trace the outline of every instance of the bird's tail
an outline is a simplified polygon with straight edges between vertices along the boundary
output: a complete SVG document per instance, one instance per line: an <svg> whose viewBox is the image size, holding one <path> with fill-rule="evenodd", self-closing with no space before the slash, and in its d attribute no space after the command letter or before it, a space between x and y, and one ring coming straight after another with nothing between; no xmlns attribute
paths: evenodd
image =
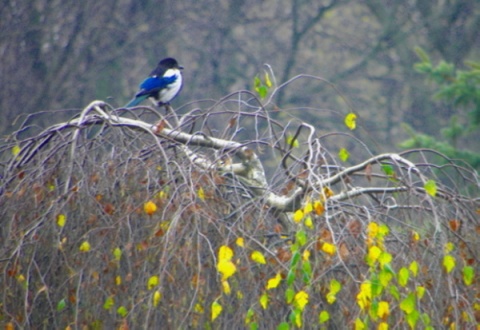
<svg viewBox="0 0 480 330"><path fill-rule="evenodd" d="M126 108L133 107L139 104L143 101L148 97L147 95L143 95L134 98L128 103L124 106Z"/></svg>

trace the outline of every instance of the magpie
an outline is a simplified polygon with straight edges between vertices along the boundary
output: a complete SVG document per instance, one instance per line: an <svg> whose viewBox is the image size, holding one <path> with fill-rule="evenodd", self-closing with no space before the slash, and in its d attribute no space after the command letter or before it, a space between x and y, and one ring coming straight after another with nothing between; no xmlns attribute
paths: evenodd
<svg viewBox="0 0 480 330"><path fill-rule="evenodd" d="M125 106L126 108L135 106L139 104L143 101L148 98L153 102L153 104L159 107L163 105L168 107L171 100L173 100L178 94L182 88L182 77L181 70L183 69L174 58L165 58L160 61L157 66L144 81L140 84L139 89L134 98Z"/></svg>

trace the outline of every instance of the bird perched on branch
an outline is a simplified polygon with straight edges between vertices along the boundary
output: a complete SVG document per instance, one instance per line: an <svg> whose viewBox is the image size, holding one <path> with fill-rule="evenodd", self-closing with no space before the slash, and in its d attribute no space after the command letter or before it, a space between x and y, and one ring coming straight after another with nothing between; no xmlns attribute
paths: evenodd
<svg viewBox="0 0 480 330"><path fill-rule="evenodd" d="M132 107L137 105L148 98L157 106L169 106L169 102L177 96L182 87L182 77L181 70L183 69L174 58L165 58L159 62L158 66L151 72L148 78L147 78L140 84L139 89L135 96L125 107Z"/></svg>

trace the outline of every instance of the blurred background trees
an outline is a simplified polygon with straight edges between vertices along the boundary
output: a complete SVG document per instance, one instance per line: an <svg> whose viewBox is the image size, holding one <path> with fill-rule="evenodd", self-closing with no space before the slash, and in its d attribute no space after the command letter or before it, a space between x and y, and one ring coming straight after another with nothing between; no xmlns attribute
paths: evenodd
<svg viewBox="0 0 480 330"><path fill-rule="evenodd" d="M252 88L253 76L262 73L264 62L272 66L279 84L298 74L304 73L322 77L335 84L361 118L361 126L370 134L373 141L383 141L375 146L379 151L389 149L407 136L398 123L406 122L414 129L433 136L440 136L439 127L446 126L456 109L449 104L431 102L432 88L412 66L418 60L413 47L420 46L435 60L444 60L462 69L465 60L478 58L480 20L479 9L475 0L439 1L428 2L414 1L405 2L368 0L358 1L258 1L248 0L224 1L133 1L129 0L85 1L58 1L36 0L28 3L12 0L6 0L0 6L0 51L2 58L0 65L0 107L2 116L0 131L4 134L13 131L12 123L19 114L56 109L81 108L94 99L106 100L116 107L123 105L135 91L139 82L165 56L174 56L186 67L184 91L174 104L176 108L197 100L214 100L232 91ZM337 129L337 123L323 116L330 111L346 109L348 105L324 82L312 81L278 93L276 97L277 106L327 131ZM294 109L299 99L306 108ZM198 102L189 106L207 106Z"/></svg>

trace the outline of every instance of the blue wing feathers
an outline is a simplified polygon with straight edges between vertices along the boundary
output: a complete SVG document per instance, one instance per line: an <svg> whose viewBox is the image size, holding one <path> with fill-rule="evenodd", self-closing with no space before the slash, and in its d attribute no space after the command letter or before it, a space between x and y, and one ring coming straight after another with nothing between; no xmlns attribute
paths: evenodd
<svg viewBox="0 0 480 330"><path fill-rule="evenodd" d="M177 78L175 75L174 76L168 77L158 77L156 76L145 79L140 85L140 90L138 94L137 92L137 96L156 93L157 92L165 88L170 84L174 82Z"/></svg>

